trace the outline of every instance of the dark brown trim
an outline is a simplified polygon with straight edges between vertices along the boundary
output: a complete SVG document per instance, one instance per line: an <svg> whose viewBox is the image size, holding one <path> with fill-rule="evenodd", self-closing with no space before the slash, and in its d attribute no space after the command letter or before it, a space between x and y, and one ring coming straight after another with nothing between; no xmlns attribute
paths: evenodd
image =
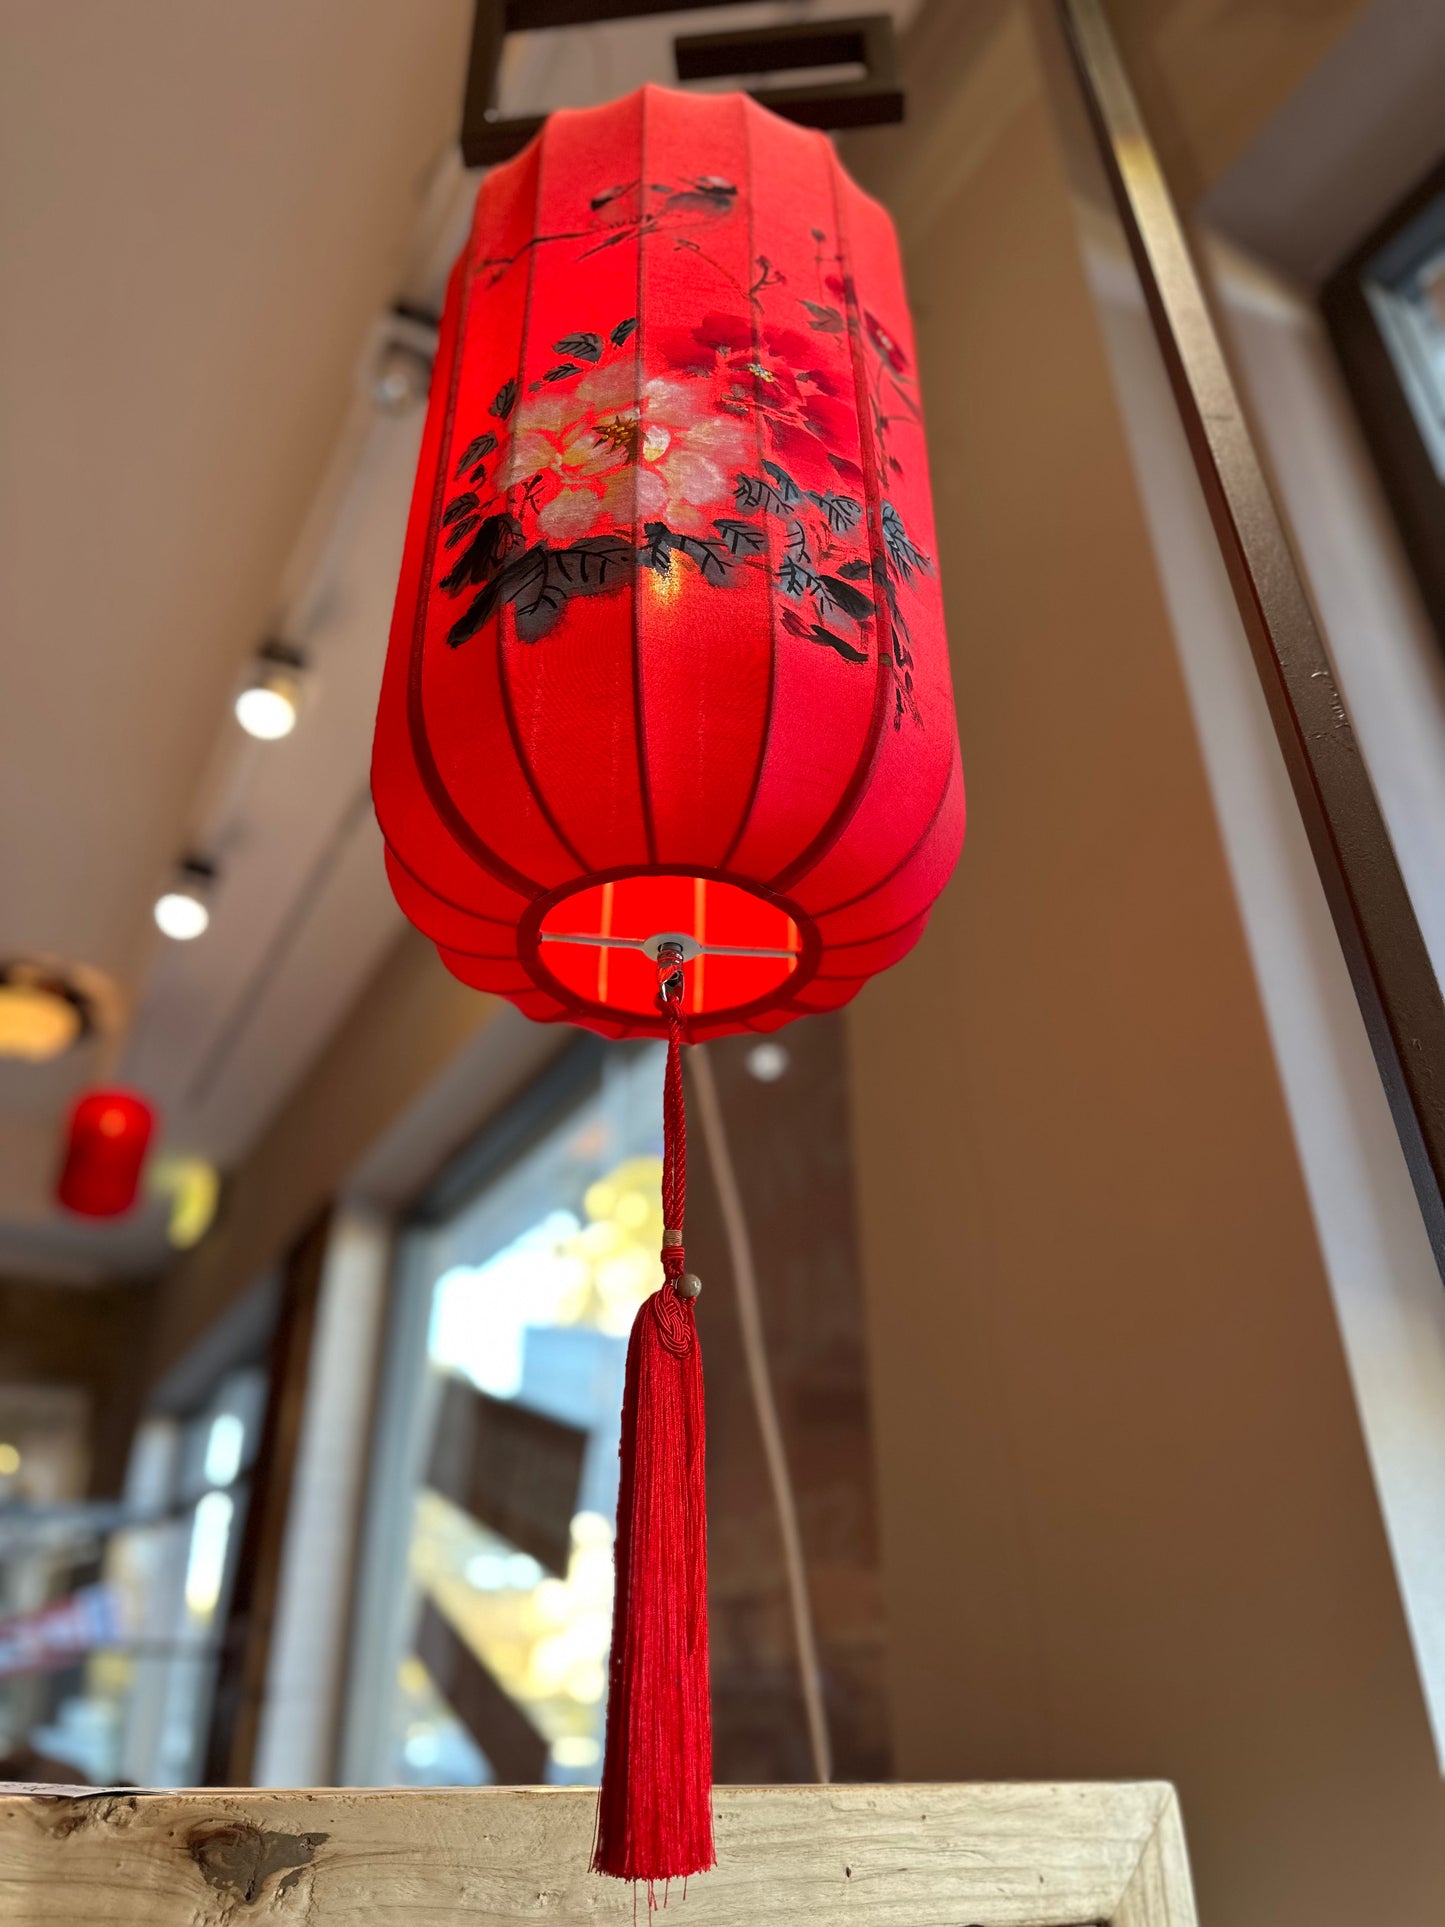
<svg viewBox="0 0 1445 1927"><path fill-rule="evenodd" d="M328 1206L307 1228L286 1258L276 1325L270 1348L267 1401L257 1455L251 1474L235 1575L225 1627L220 1640L212 1715L207 1737L202 1784L239 1787L251 1785L278 1600L284 1545L298 1453L331 1213Z"/></svg>
<svg viewBox="0 0 1445 1927"><path fill-rule="evenodd" d="M1100 0L1056 0L1072 70L1135 265L1272 719L1438 1264L1445 1275L1445 1005L1339 690L1226 361L1195 262Z"/></svg>
<svg viewBox="0 0 1445 1927"><path fill-rule="evenodd" d="M1364 291L1368 265L1381 250L1445 192L1445 165L1442 161L1323 283L1318 301L1362 429L1441 647L1445 650L1445 481L1438 475Z"/></svg>
<svg viewBox="0 0 1445 1927"><path fill-rule="evenodd" d="M673 44L679 80L858 63L865 69L860 78L755 90L752 97L782 117L807 126L827 129L900 123L906 103L898 80L892 18L884 14L842 20L804 21L741 32L678 37ZM477 0L464 96L460 144L467 167L491 166L519 154L544 124L545 117L500 118L493 112L503 39L507 33L578 26L704 8L726 0Z"/></svg>

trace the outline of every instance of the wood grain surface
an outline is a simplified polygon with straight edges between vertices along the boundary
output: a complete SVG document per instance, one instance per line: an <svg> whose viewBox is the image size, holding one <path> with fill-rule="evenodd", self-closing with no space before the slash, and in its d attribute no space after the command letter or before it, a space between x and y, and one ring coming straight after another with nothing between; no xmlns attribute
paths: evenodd
<svg viewBox="0 0 1445 1927"><path fill-rule="evenodd" d="M645 1894L587 1873L595 1800L592 1791L538 1788L144 1792L9 1788L0 1793L0 1922L9 1927L219 1927L500 1927L544 1921L553 1927L647 1918ZM1112 1920L1122 1927L1196 1927L1177 1804L1167 1784L717 1788L715 1798L719 1868L666 1897L682 1927L1032 1927L1073 1927Z"/></svg>

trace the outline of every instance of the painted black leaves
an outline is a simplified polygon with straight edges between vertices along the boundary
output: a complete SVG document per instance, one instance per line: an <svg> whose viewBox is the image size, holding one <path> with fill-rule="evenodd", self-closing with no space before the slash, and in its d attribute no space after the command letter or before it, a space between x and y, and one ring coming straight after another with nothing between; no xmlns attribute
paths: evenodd
<svg viewBox="0 0 1445 1927"><path fill-rule="evenodd" d="M458 595L468 588L484 585L524 539L521 525L516 516L504 511L483 517L471 512L456 524L447 546L468 535L472 537L439 585L447 594ZM482 618L466 634L474 633ZM463 640L453 633L448 640ZM471 609L463 621L470 619Z"/></svg>
<svg viewBox="0 0 1445 1927"><path fill-rule="evenodd" d="M758 524L731 518L719 518L714 521L714 526L719 532L720 537L734 557L760 554L767 546L765 533Z"/></svg>
<svg viewBox="0 0 1445 1927"><path fill-rule="evenodd" d="M829 491L821 495L808 490L808 497L823 513L833 534L844 535L851 534L857 526L862 513L862 504L856 499Z"/></svg>
<svg viewBox="0 0 1445 1927"><path fill-rule="evenodd" d="M825 333L839 334L845 332L846 324L843 314L834 306L803 299L802 305L809 315L809 325L813 330Z"/></svg>
<svg viewBox="0 0 1445 1927"><path fill-rule="evenodd" d="M735 506L746 511L765 511L782 515L801 499L801 492L788 474L779 465L764 459L759 465L765 472L762 477L738 473L734 486Z"/></svg>
<svg viewBox="0 0 1445 1927"><path fill-rule="evenodd" d="M644 526L644 540L638 552L638 558L642 565L663 576L670 575L674 556L682 557L694 564L699 574L715 587L731 586L738 580L736 553L725 537L701 537L673 530L661 521L649 521Z"/></svg>
<svg viewBox="0 0 1445 1927"><path fill-rule="evenodd" d="M602 354L602 339L597 333L584 332L567 335L552 344L553 351L562 356L589 363L596 363Z"/></svg>
<svg viewBox="0 0 1445 1927"><path fill-rule="evenodd" d="M484 464L485 458L495 450L498 445L496 436L489 432L474 438L467 446L458 460L454 473L454 480L460 480L464 473L470 469L469 480L474 484L481 481L485 473Z"/></svg>
<svg viewBox="0 0 1445 1927"><path fill-rule="evenodd" d="M830 649L845 661L856 664L866 663L869 659L866 651L859 651L842 636L820 623L809 623L792 610L788 609L783 612L783 627L792 635Z"/></svg>
<svg viewBox="0 0 1445 1927"><path fill-rule="evenodd" d="M858 499L831 491L803 490L780 464L763 459L760 474L738 473L733 486L737 508L776 516L786 524L781 555L773 575L784 596L799 602L811 602L811 619L795 610L784 610L782 621L786 633L830 649L846 662L865 663L870 657L841 630L848 624L864 624L877 614L871 588L872 566L866 558L838 558L838 540L854 535L863 519L863 505ZM757 533L759 550L765 545L756 524L717 521L720 532L737 526Z"/></svg>
<svg viewBox="0 0 1445 1927"><path fill-rule="evenodd" d="M891 617L891 643L895 680L894 727L900 729L905 713L921 726L922 719L914 693L913 658L907 621L899 602L898 585L910 583L916 573L931 573L933 566L929 557L913 542L896 507L885 500L880 510L880 527L883 540L883 555L875 560L873 572L877 588L886 599Z"/></svg>
<svg viewBox="0 0 1445 1927"><path fill-rule="evenodd" d="M890 565L905 581L917 571L931 572L932 565L929 559L910 539L897 509L886 500L881 507L881 527Z"/></svg>
<svg viewBox="0 0 1445 1927"><path fill-rule="evenodd" d="M560 549L540 542L507 560L490 576L463 616L451 628L446 639L453 648L471 639L504 603L512 606L518 640L538 642L555 626L573 599L605 594L622 587L633 573L634 555L630 539L616 533L586 537Z"/></svg>
<svg viewBox="0 0 1445 1927"><path fill-rule="evenodd" d="M611 348L621 348L638 327L638 317L629 317L617 323L606 336L592 331L581 331L566 335L551 344L553 352L563 357L528 385L532 393L546 384L555 384L581 374L588 368L596 365Z"/></svg>
<svg viewBox="0 0 1445 1927"><path fill-rule="evenodd" d="M519 392L518 385L515 379L509 379L499 390L489 408L489 413L502 422L507 420L515 408Z"/></svg>

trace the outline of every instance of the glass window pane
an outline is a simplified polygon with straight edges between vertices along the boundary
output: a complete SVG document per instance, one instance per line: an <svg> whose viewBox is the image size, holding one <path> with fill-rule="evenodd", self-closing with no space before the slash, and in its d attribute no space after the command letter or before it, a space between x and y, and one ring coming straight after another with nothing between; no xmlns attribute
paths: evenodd
<svg viewBox="0 0 1445 1927"><path fill-rule="evenodd" d="M371 1567L370 1583L407 1592L399 1610L378 1615L393 1631L383 1676L393 1682L390 1715L377 1722L370 1778L419 1785L539 1777L554 1783L595 1783L600 1765L610 1628L619 1428L627 1339L637 1307L659 1282L662 1046L608 1052L593 1083L528 1148L439 1224L418 1225L402 1241L399 1319L424 1333L404 1396L394 1397L380 1449L404 1454L410 1467L396 1542L406 1561Z"/></svg>

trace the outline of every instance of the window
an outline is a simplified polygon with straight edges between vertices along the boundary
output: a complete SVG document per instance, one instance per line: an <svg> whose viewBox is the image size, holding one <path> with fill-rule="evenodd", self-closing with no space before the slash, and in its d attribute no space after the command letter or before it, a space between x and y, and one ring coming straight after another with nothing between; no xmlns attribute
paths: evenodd
<svg viewBox="0 0 1445 1927"><path fill-rule="evenodd" d="M345 1778L358 1783L595 1783L600 1765L610 1624L619 1424L627 1340L637 1307L659 1282L662 1047L598 1050L585 1043L443 1176L401 1240L388 1367L379 1421L346 1745Z"/></svg>
<svg viewBox="0 0 1445 1927"><path fill-rule="evenodd" d="M1322 290L1323 311L1364 429L1434 624L1445 647L1445 172L1442 168L1417 188L1335 273Z"/></svg>

